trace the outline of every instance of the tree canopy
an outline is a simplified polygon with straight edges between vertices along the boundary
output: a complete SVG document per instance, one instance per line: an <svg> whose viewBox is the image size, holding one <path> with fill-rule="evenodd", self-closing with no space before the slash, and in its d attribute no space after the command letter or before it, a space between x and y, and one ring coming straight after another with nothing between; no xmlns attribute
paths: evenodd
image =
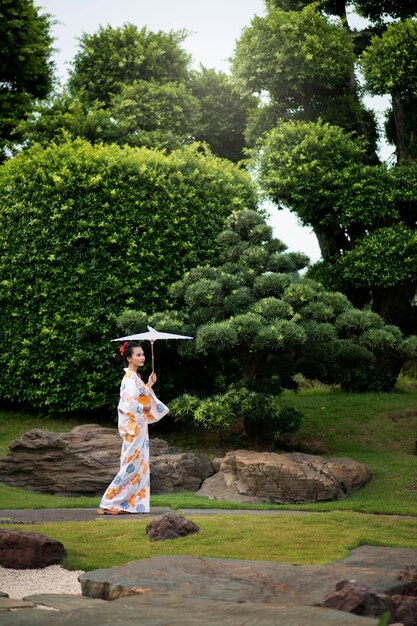
<svg viewBox="0 0 417 626"><path fill-rule="evenodd" d="M262 133L276 125L280 119L317 120L320 116L323 120L339 125L349 131L355 131L367 138L369 159L375 160L376 126L373 114L364 106L360 97L360 90L354 76L354 40L341 22L332 21L318 11L319 3L312 3L291 12L271 6L266 16L253 18L251 25L245 29L237 43L233 63L234 76L244 92L268 94L257 115L252 115L249 136L254 144Z"/></svg>
<svg viewBox="0 0 417 626"><path fill-rule="evenodd" d="M135 146L144 146L173 149L194 141L195 130L200 120L200 113L199 102L189 91L184 84L175 82L159 83L152 81L136 81L131 84L123 86L120 93L113 99L111 109L111 123L117 143Z"/></svg>
<svg viewBox="0 0 417 626"><path fill-rule="evenodd" d="M45 98L51 90L52 84L53 68L51 60L52 48L52 37L50 33L51 19L49 15L40 14L39 9L35 7L33 0L1 0L0 5L0 160L5 159L8 142L13 139L18 140L17 136L13 134L19 122L30 108L34 98Z"/></svg>
<svg viewBox="0 0 417 626"><path fill-rule="evenodd" d="M417 20L409 18L393 24L388 24L385 31L381 35L373 37L370 44L363 53L361 61L368 89L373 94L379 95L390 94L392 101L392 109L388 117L387 131L388 137L396 145L398 164L404 161L413 162L417 157L417 143L415 137L415 129L417 125Z"/></svg>
<svg viewBox="0 0 417 626"><path fill-rule="evenodd" d="M262 187L279 208L287 207L296 213L303 223L312 227L319 241L323 260L309 270L309 275L347 294L358 307L369 305L389 323L398 324L406 334L417 331L417 320L414 309L417 281L408 268L415 262L414 243L417 220L417 183L415 163L417 153L415 130L417 122L416 43L416 18L410 16L415 8L412 2L353 2L355 9L372 21L365 32L351 31L346 18L348 3L343 1L309 3L302 0L269 0L265 16L254 18L237 43L234 60L234 74L245 93L263 93L263 103L250 118L246 134L255 149L255 166ZM374 115L362 104L365 92L391 96L392 107L387 114L385 129L388 139L395 144L396 164L382 164L376 151L378 134ZM364 86L359 85L357 70L359 63L363 70Z"/></svg>
<svg viewBox="0 0 417 626"><path fill-rule="evenodd" d="M242 95L227 74L210 69L201 66L200 70L192 73L190 80L190 90L199 103L201 116L199 123L195 125L195 139L208 144L213 152L220 157L229 159L236 162L243 158L243 151L246 145L245 132L249 114L256 107L256 101L254 97Z"/></svg>
<svg viewBox="0 0 417 626"><path fill-rule="evenodd" d="M379 23L384 19L388 17L395 18L406 18L414 15L416 11L415 0L353 0L348 2L345 0L321 0L317 5L318 9L323 12L345 18L347 14L347 8L353 8L361 15L369 19L373 22ZM311 0L266 0L267 6L280 8L286 11L296 11L300 10L307 5L311 4Z"/></svg>
<svg viewBox="0 0 417 626"><path fill-rule="evenodd" d="M187 77L190 57L180 45L186 36L185 31L153 32L144 27L140 30L133 24L127 23L120 27L102 26L93 34L84 33L79 39L79 49L74 58L70 74L69 87L74 94L82 92L90 104L97 100L102 103L109 104L113 96L120 93L122 86L130 84L138 80L146 81L151 80L161 83L177 81L182 83Z"/></svg>
<svg viewBox="0 0 417 626"><path fill-rule="evenodd" d="M356 7L360 14L374 22L379 23L383 22L387 18L407 18L415 15L416 11L416 7L415 0L354 0L354 6Z"/></svg>
<svg viewBox="0 0 417 626"><path fill-rule="evenodd" d="M85 33L80 39L80 48L74 59L68 84L45 101L40 101L26 120L20 124L19 131L27 147L37 141L46 145L52 141L65 141L66 136L83 138L93 142L117 143L121 145L142 146L171 150L196 141L206 143L216 155L237 162L244 157L245 129L249 113L256 103L254 97L243 96L225 73L202 67L198 71L190 69L190 58L181 45L186 35L185 31L153 32L144 28L140 30L133 24L126 24L119 28L103 27L91 35Z"/></svg>

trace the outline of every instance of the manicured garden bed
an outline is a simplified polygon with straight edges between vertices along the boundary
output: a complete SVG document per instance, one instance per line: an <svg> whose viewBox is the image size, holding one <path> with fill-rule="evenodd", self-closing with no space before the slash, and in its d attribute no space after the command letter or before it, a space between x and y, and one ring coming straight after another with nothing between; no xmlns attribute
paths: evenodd
<svg viewBox="0 0 417 626"><path fill-rule="evenodd" d="M345 499L326 503L290 506L239 505L209 500L191 493L158 495L152 497L151 506L168 506L175 509L188 508L293 508L316 511L344 510L401 515L417 515L417 457L414 452L417 435L417 391L376 394L349 394L338 391L322 391L306 391L296 394L287 392L283 396L283 404L295 406L305 414L305 420L300 434L308 440L320 440L329 450L329 456L348 456L368 464L375 477L367 486ZM0 497L3 508L41 508L98 506L98 498L67 498L34 493L0 484ZM34 427L56 430L68 430L78 424L75 420L67 421L62 418L55 419L1 411L0 416L0 454L5 455L10 442L22 433ZM199 447L195 432L190 440L185 432L166 434L154 429L154 435L171 439L173 443L187 447Z"/></svg>

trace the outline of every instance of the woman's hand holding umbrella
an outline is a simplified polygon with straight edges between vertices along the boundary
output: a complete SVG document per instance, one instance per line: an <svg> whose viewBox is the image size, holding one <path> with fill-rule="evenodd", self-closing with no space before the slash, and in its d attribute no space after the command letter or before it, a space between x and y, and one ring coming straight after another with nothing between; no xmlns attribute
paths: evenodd
<svg viewBox="0 0 417 626"><path fill-rule="evenodd" d="M154 371L149 377L147 383L147 385L150 389L155 384L157 380L157 377Z"/></svg>

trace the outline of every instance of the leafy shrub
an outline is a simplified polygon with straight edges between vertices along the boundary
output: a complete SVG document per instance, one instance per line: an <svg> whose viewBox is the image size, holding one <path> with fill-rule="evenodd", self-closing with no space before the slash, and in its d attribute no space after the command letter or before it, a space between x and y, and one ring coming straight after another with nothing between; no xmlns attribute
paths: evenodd
<svg viewBox="0 0 417 626"><path fill-rule="evenodd" d="M203 400L188 394L184 394L171 403L171 411L175 421L182 421L190 423L192 419L207 428L223 431L230 429L233 423L242 419L251 447L266 448L272 448L284 433L294 433L300 428L302 420L302 414L296 409L292 407L281 408L278 395L253 391L244 385L231 385L225 394L217 394Z"/></svg>
<svg viewBox="0 0 417 626"><path fill-rule="evenodd" d="M184 394L179 396L174 400L170 404L170 415L171 419L175 422L179 422L190 423L194 419L195 413L199 406L201 401L196 397L189 394Z"/></svg>
<svg viewBox="0 0 417 626"><path fill-rule="evenodd" d="M189 268L213 258L217 251L216 237L226 216L234 209L248 204L255 207L255 193L247 175L235 166L191 147L166 155L155 150L90 145L84 141L79 140L45 148L36 146L3 164L0 174L0 398L58 411L103 410L115 406L121 364L109 339L120 335L115 318L126 308L143 310L139 331L146 329L144 323L150 313L168 305L168 287Z"/></svg>

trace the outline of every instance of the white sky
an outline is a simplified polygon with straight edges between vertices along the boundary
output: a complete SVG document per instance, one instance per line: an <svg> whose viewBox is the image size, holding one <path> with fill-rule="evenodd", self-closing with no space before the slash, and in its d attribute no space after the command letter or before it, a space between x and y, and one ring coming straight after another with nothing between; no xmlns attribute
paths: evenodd
<svg viewBox="0 0 417 626"><path fill-rule="evenodd" d="M190 34L185 42L184 46L197 63L227 71L229 58L233 52L234 44L244 26L249 24L252 17L256 14L262 14L264 10L264 0L212 0L208 2L201 0L38 0L38 4L57 19L58 23L55 27L56 47L60 50L56 56L56 60L60 76L65 76L65 65L75 54L77 47L77 38L84 32L92 33L101 25L120 26L126 22L134 23L139 27L146 26L151 30L187 30Z"/></svg>
<svg viewBox="0 0 417 626"><path fill-rule="evenodd" d="M139 27L146 26L151 30L186 30L190 33L183 46L191 54L196 65L200 64L220 70L228 71L229 65L228 60L233 53L235 42L244 27L248 25L255 14L260 15L264 13L264 4L263 0L169 0L38 0L38 5L46 12L52 14L57 21L52 32L55 38L55 62L59 79L66 80L68 65L76 52L78 44L77 39L83 32L92 33L101 25L109 24L116 27L128 22L134 23ZM278 211L271 205L267 206L271 215L270 222L274 229L275 235L285 242L290 250L305 252L313 262L320 258L320 252L316 238L309 228L303 227L299 224L296 216L288 211ZM384 108L388 105L385 101L375 103L380 107Z"/></svg>

